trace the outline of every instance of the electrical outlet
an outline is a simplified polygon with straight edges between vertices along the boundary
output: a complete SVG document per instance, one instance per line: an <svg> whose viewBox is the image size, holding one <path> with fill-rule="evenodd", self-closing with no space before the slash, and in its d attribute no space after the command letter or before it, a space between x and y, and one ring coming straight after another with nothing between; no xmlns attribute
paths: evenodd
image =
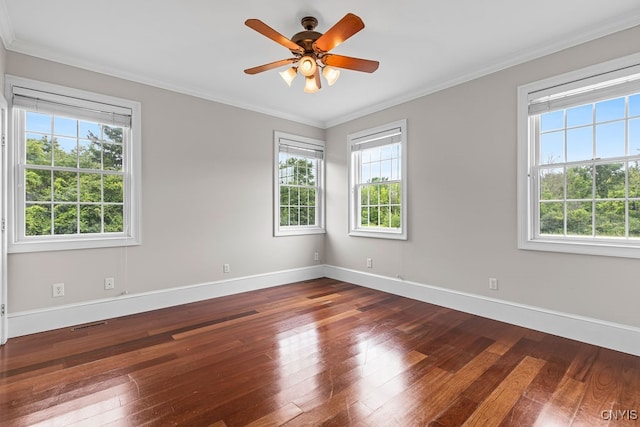
<svg viewBox="0 0 640 427"><path fill-rule="evenodd" d="M366 261L366 267L369 268L373 268L373 262L372 258L367 258Z"/></svg>
<svg viewBox="0 0 640 427"><path fill-rule="evenodd" d="M225 264L227 263L223 264L223 273L230 273L230 264Z"/></svg>
<svg viewBox="0 0 640 427"><path fill-rule="evenodd" d="M314 252L314 261L319 261L319 254L318 252Z"/></svg>
<svg viewBox="0 0 640 427"><path fill-rule="evenodd" d="M57 283L52 285L52 295L54 298L57 297L61 297L65 295L64 284L65 283Z"/></svg>
<svg viewBox="0 0 640 427"><path fill-rule="evenodd" d="M498 282L497 278L489 278L489 289L494 290L498 290Z"/></svg>
<svg viewBox="0 0 640 427"><path fill-rule="evenodd" d="M112 277L106 277L104 280L104 289L107 290L114 289L115 287L115 279Z"/></svg>

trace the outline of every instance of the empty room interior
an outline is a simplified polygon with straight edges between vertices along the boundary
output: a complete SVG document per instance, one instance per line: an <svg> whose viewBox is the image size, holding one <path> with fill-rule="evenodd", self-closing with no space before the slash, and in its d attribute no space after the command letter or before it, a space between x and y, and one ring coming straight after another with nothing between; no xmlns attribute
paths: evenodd
<svg viewBox="0 0 640 427"><path fill-rule="evenodd" d="M640 5L637 1L441 2L238 1L84 2L77 0L0 0L0 102L2 139L0 281L0 425L214 425L507 426L640 425Z"/></svg>

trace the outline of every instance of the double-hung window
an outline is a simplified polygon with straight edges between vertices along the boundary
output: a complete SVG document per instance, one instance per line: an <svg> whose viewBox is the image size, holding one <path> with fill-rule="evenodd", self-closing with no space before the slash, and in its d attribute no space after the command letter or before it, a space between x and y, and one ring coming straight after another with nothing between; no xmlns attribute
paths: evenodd
<svg viewBox="0 0 640 427"><path fill-rule="evenodd" d="M140 160L140 103L15 77L7 76L7 93L12 105L12 133L11 178L10 251L17 252L131 245L140 243L139 212Z"/></svg>
<svg viewBox="0 0 640 427"><path fill-rule="evenodd" d="M519 92L519 243L520 248L640 258L640 54L629 57L558 77L520 87Z"/></svg>
<svg viewBox="0 0 640 427"><path fill-rule="evenodd" d="M284 133L276 131L274 135L274 150L275 154L274 171L274 236L290 235L324 233L324 157L325 145L323 141Z"/></svg>
<svg viewBox="0 0 640 427"><path fill-rule="evenodd" d="M407 178L406 120L401 120L387 125L350 134L348 140L350 155L350 202L349 206L350 220L350 235L356 236L401 239L407 239L407 211L406 206Z"/></svg>

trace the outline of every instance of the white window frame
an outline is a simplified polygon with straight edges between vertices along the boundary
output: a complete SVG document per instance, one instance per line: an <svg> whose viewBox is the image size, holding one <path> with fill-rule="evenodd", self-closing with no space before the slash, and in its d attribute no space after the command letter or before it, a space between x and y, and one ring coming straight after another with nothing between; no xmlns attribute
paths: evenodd
<svg viewBox="0 0 640 427"><path fill-rule="evenodd" d="M349 165L349 235L361 237L407 240L407 186L407 158L407 120L403 119L391 123L353 133L348 135ZM384 227L360 227L360 198L358 194L358 187L361 183L361 158L360 153L362 148L376 147L400 143L400 166L401 170L400 179L401 186L400 205L401 226L397 229Z"/></svg>
<svg viewBox="0 0 640 427"><path fill-rule="evenodd" d="M536 127L535 122L540 113L552 109L563 109L636 93L640 87L640 54L632 55L557 76L524 85L518 87L517 102L517 132L518 142L517 165L518 249L533 250L619 257L640 258L640 238L613 238L581 236L559 236L540 235L538 220L539 213L538 202L538 180L533 172L537 166ZM618 159L623 162L632 156L628 154ZM598 159L592 159L596 165Z"/></svg>
<svg viewBox="0 0 640 427"><path fill-rule="evenodd" d="M95 248L141 245L140 213L141 209L141 103L134 101L19 77L7 75L5 81L5 95L9 102L9 119L8 214L8 252L14 253ZM120 111L130 112L131 116L130 130L123 140L124 205L123 209L124 229L123 233L106 233L36 236L25 236L24 153L24 131L21 122L22 111L19 107L13 108L13 91L37 94L38 101L65 104L80 109L84 108L97 114L115 114Z"/></svg>
<svg viewBox="0 0 640 427"><path fill-rule="evenodd" d="M325 233L325 163L324 159L325 151L325 142L320 140L291 134L279 131L274 131L274 161L273 172L274 198L273 202L274 210L274 236L285 236L315 234ZM284 226L280 225L280 199L280 166L279 161L281 152L286 152L288 150L297 154L318 160L316 182L315 219L316 225L292 225Z"/></svg>

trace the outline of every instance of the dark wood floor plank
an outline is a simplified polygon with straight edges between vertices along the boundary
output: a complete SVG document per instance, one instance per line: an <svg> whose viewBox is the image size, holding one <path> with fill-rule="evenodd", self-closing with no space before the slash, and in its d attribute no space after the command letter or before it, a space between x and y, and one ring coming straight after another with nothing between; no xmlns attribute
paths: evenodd
<svg viewBox="0 0 640 427"><path fill-rule="evenodd" d="M117 426L172 425L230 427L251 425L326 426L411 426L614 425L603 417L603 411L613 411L628 418L614 421L616 425L633 425L628 412L640 410L640 358L331 279L318 279L113 319L73 330L69 328L12 339L0 349L0 424L9 426L42 425Z"/></svg>

